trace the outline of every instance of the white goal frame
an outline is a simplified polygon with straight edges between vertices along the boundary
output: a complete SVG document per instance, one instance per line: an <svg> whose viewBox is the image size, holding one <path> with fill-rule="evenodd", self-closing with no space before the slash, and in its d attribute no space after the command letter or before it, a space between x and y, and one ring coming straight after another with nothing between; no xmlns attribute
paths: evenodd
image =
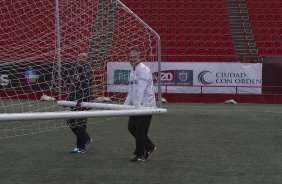
<svg viewBox="0 0 282 184"><path fill-rule="evenodd" d="M148 25L137 15L132 11L123 3L119 0L114 0L118 6L123 8L126 12L133 16L136 20L153 34L157 39L157 51L158 73L157 81L158 83L158 100L157 104L158 108L147 108L137 109L132 106L127 106L115 104L88 103L82 103L82 106L86 106L99 109L111 109L109 110L101 110L79 111L74 112L72 111L48 112L41 112L11 113L4 113L0 114L0 121L15 121L38 120L65 119L74 118L85 118L106 117L121 116L144 115L156 115L163 114L167 113L167 110L161 108L162 104L161 100L162 96L161 90L161 83L160 79L161 75L161 42L160 37L155 30L154 30ZM60 27L59 23L60 18L59 11L59 0L55 0L56 6L56 14L55 18L56 26L56 57L58 69L58 77L60 80L61 72L61 56L60 52L61 48L60 43L61 38L60 33ZM73 106L77 102L58 101L58 105L68 106L69 107ZM61 96L61 91L57 91L59 92L59 99ZM62 81L58 80L58 84L60 85Z"/></svg>

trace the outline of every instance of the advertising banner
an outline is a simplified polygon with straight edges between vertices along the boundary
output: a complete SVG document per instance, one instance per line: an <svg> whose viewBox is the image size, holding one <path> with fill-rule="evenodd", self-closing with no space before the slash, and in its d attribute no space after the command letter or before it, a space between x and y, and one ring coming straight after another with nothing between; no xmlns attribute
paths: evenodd
<svg viewBox="0 0 282 184"><path fill-rule="evenodd" d="M43 62L6 62L0 64L0 90L18 90L22 91L27 90L50 90L50 86L52 79L53 63Z"/></svg>
<svg viewBox="0 0 282 184"><path fill-rule="evenodd" d="M162 62L161 80L163 92L168 93L229 93L252 94L261 94L262 78L262 64L258 63L253 64L247 63L202 63L186 62L188 63L180 62ZM109 62L107 66L107 88L109 92L127 92L127 82L131 68L130 64L126 62ZM144 63L151 69L154 76L157 77L157 63L147 62Z"/></svg>

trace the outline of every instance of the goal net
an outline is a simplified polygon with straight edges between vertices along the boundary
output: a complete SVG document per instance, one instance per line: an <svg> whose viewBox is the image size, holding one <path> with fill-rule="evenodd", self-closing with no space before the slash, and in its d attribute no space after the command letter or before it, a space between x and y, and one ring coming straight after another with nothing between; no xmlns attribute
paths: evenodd
<svg viewBox="0 0 282 184"><path fill-rule="evenodd" d="M96 102L102 99L103 103L117 104L123 104L127 90L127 79L132 66L127 62L130 51L137 50L141 53L141 58L150 68L155 77L156 97L160 101L160 89L157 78L160 67L159 63L160 57L160 43L159 36L145 23L122 3L118 0L61 0L57 1L43 0L8 0L0 2L0 36L0 133L6 137L10 135L22 135L54 129L65 125L52 124L51 121L19 122L14 120L19 120L27 114L43 113L62 112L68 112L70 108L58 105L57 101L67 100L74 89L70 88L75 77L77 70L82 63L87 66L91 74L86 77L79 79L90 81L92 90L89 96ZM10 123L1 118L11 114L15 114ZM86 55L85 62L80 62L80 57ZM58 118L68 118L69 114L63 115ZM81 85L82 93L85 86ZM51 114L45 114L50 118Z"/></svg>

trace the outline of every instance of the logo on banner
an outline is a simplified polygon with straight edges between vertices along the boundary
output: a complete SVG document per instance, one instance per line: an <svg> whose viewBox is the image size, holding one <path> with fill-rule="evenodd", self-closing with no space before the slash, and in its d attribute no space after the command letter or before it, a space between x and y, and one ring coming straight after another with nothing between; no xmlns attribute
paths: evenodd
<svg viewBox="0 0 282 184"><path fill-rule="evenodd" d="M164 85L174 85L175 81L175 74L174 70L164 70L166 71L161 71L161 83Z"/></svg>
<svg viewBox="0 0 282 184"><path fill-rule="evenodd" d="M184 86L186 85L188 86L193 85L193 70L163 70L165 71L161 71L161 83L162 85L175 86L180 85ZM156 79L157 76L157 72L156 71L153 75L154 75ZM155 80L154 82L156 82Z"/></svg>
<svg viewBox="0 0 282 184"><path fill-rule="evenodd" d="M126 84L128 82L129 78L130 70L114 70L114 84Z"/></svg>
<svg viewBox="0 0 282 184"><path fill-rule="evenodd" d="M0 75L0 85L5 86L9 85L10 81L8 77L8 75L4 74L6 75Z"/></svg>
<svg viewBox="0 0 282 184"><path fill-rule="evenodd" d="M188 78L188 73L181 71L183 72L178 73L178 76L181 82L186 82Z"/></svg>
<svg viewBox="0 0 282 184"><path fill-rule="evenodd" d="M28 83L37 83L39 78L39 75L36 75L36 71L31 67L28 67L28 71L27 69L24 75L25 76L25 80L26 79Z"/></svg>
<svg viewBox="0 0 282 184"><path fill-rule="evenodd" d="M177 70L175 71L176 77L176 85L193 85L193 70Z"/></svg>
<svg viewBox="0 0 282 184"><path fill-rule="evenodd" d="M203 84L206 85L212 84L214 82L209 82L205 79L205 75L208 73L212 73L209 71L203 71L199 73L198 77L198 81Z"/></svg>

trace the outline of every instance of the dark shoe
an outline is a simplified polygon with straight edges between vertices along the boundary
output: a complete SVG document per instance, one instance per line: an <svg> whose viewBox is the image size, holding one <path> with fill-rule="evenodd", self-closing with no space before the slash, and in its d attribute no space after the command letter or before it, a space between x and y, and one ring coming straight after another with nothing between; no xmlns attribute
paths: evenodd
<svg viewBox="0 0 282 184"><path fill-rule="evenodd" d="M144 156L137 156L135 157L129 161L133 162L145 162L145 160L146 160Z"/></svg>
<svg viewBox="0 0 282 184"><path fill-rule="evenodd" d="M150 155L150 154L156 150L156 146L153 147L153 148L146 152L145 157L143 158L148 159Z"/></svg>
<svg viewBox="0 0 282 184"><path fill-rule="evenodd" d="M90 138L86 141L85 145L88 145L93 142L92 138Z"/></svg>

